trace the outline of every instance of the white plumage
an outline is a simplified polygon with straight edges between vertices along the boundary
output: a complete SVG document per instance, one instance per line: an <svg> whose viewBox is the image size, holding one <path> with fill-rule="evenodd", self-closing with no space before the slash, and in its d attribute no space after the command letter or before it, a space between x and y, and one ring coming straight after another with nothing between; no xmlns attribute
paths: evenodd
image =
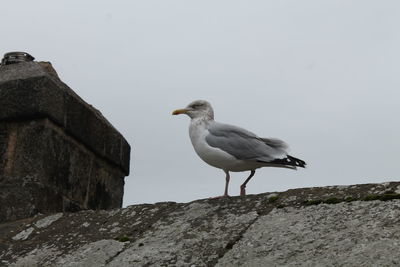
<svg viewBox="0 0 400 267"><path fill-rule="evenodd" d="M230 178L229 172L251 171L251 174L241 186L241 195L245 195L245 188L247 183L255 173L255 169L263 167L277 167L295 169L298 167L305 167L306 163L287 154L288 147L286 143L278 139L265 138L261 138L251 132L236 126L221 123L214 121L214 113L212 107L207 101L202 100L198 100L191 103L186 108L173 111L173 115L184 114L188 115L191 119L189 130L190 139L195 150L200 158L210 165L223 170L226 174L226 180L224 196L228 196L228 187Z"/></svg>

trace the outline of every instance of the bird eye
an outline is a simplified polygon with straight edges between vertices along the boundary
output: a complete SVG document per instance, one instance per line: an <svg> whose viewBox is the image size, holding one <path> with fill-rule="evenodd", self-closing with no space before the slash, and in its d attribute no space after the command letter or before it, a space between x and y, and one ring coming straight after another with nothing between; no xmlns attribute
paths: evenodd
<svg viewBox="0 0 400 267"><path fill-rule="evenodd" d="M193 104L192 103L191 108L194 108L195 109L200 107L204 105L200 103L195 103L197 104Z"/></svg>

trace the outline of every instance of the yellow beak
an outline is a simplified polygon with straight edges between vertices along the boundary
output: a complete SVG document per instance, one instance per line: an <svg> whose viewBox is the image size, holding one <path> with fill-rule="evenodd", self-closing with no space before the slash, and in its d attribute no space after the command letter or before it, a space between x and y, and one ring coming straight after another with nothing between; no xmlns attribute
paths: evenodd
<svg viewBox="0 0 400 267"><path fill-rule="evenodd" d="M172 113L172 115L177 115L186 113L188 111L185 109L176 109L178 110L174 110Z"/></svg>

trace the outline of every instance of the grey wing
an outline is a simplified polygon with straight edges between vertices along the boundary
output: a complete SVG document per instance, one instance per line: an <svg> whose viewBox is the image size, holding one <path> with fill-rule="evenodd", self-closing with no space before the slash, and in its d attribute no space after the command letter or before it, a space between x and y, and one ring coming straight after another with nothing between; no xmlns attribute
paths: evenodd
<svg viewBox="0 0 400 267"><path fill-rule="evenodd" d="M277 159L286 157L287 153L287 144L278 139L274 139L260 138L253 133L242 128L231 125L213 122L208 126L209 133L206 137L206 141L210 146L218 148L232 155L238 159L244 160L268 162Z"/></svg>

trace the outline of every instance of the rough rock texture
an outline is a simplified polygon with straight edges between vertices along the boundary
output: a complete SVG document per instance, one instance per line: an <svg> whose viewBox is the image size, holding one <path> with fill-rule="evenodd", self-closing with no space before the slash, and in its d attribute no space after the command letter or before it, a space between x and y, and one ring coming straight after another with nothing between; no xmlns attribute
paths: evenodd
<svg viewBox="0 0 400 267"><path fill-rule="evenodd" d="M58 213L50 215L40 215L32 218L0 224L0 265L7 266L208 266L400 266L400 256L398 249L400 242L400 182L391 183L297 189L279 193L270 193L231 198L198 200L190 203L175 203L171 202L136 205L125 208L108 211L82 211L75 213Z"/></svg>
<svg viewBox="0 0 400 267"><path fill-rule="evenodd" d="M49 63L41 62L25 62L0 67L0 222L30 217L38 213L65 211L75 211L83 209L107 209L121 207L122 203L124 178L129 172L130 146L119 132L95 109L86 103L61 81Z"/></svg>
<svg viewBox="0 0 400 267"><path fill-rule="evenodd" d="M22 63L3 66L0 69L0 118L1 121L26 120L44 118L48 118L97 154L107 160L124 170L127 175L129 171L130 146L121 134L103 117L99 111L84 101L70 88L59 79L55 71L48 62L26 62Z"/></svg>

